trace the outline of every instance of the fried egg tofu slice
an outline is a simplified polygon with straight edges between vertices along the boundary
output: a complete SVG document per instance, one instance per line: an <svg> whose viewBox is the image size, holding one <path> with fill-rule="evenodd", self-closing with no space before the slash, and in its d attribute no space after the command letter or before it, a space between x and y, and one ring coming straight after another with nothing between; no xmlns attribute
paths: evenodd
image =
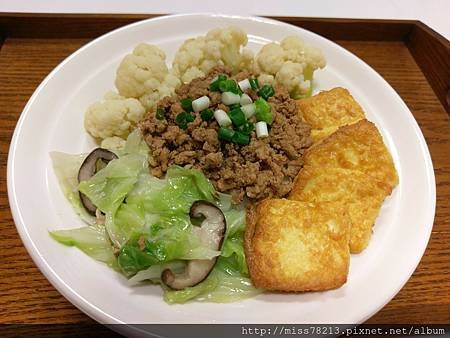
<svg viewBox="0 0 450 338"><path fill-rule="evenodd" d="M318 94L308 98L302 99L297 101L300 116L306 123L310 124L312 129L311 133L311 137L314 143L331 134L341 126L351 124L365 118L364 111L358 103L352 96L347 89L339 87L327 91L323 91Z"/></svg>
<svg viewBox="0 0 450 338"><path fill-rule="evenodd" d="M389 188L389 194L398 183L398 176L391 156L383 141L382 137L378 130L374 124L365 119L353 124L341 127L333 134L310 147L305 154L304 159L305 166L328 167L356 170L363 172L372 177L376 180L385 183Z"/></svg>
<svg viewBox="0 0 450 338"><path fill-rule="evenodd" d="M339 129L339 126L331 126L333 127L329 127L322 129L311 129L310 136L311 140L313 144L327 137L332 134Z"/></svg>
<svg viewBox="0 0 450 338"><path fill-rule="evenodd" d="M374 179L370 176L360 171L337 168L304 167L300 172L296 179L294 186L289 196L290 199L313 203L334 202L340 207L347 207L351 223L350 240L349 244L351 253L359 253L367 247L372 234L372 229L384 200L390 194L390 188L385 184Z"/></svg>
<svg viewBox="0 0 450 338"><path fill-rule="evenodd" d="M348 273L350 255L348 243L349 237L350 222L345 209L338 206L330 207L329 203L314 204L283 199L269 199L261 202L248 213L245 240L245 249L247 262L252 282L257 287L269 290L284 291L314 291L338 288L346 282Z"/></svg>

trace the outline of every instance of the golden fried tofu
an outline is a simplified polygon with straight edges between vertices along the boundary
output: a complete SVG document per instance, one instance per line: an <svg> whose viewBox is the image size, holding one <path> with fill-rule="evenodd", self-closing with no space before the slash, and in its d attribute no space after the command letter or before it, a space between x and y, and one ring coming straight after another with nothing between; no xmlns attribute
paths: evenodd
<svg viewBox="0 0 450 338"><path fill-rule="evenodd" d="M372 233L372 228L384 200L390 193L390 189L388 185L378 181L361 171L338 168L323 167L312 167L308 166L303 168L297 177L289 198L295 200L317 203L328 202L335 202L340 207L347 207L349 216L351 221L350 242L350 253L358 253L367 247Z"/></svg>
<svg viewBox="0 0 450 338"><path fill-rule="evenodd" d="M286 291L307 291L332 289L342 286L347 280L350 254L348 245L350 224L346 209L338 205L330 207L330 203L315 204L283 199L266 199L248 212L245 240L245 249L247 262L252 282L255 286L269 290Z"/></svg>
<svg viewBox="0 0 450 338"><path fill-rule="evenodd" d="M331 126L333 127L329 127L322 129L311 129L310 137L313 144L327 137L339 129L339 126Z"/></svg>
<svg viewBox="0 0 450 338"><path fill-rule="evenodd" d="M354 124L341 127L334 133L328 137L310 147L305 154L304 158L304 162L306 166L329 167L358 170L363 172L379 181L384 183L390 187L389 194L398 183L398 176L391 155L383 142L382 137L374 124L364 119Z"/></svg>
<svg viewBox="0 0 450 338"><path fill-rule="evenodd" d="M299 109L299 114L304 121L310 124L312 129L311 138L315 142L333 133L338 127L354 123L365 118L364 112L360 105L354 99L347 89L338 87L327 91L323 91L318 94L308 98L299 100L297 102Z"/></svg>

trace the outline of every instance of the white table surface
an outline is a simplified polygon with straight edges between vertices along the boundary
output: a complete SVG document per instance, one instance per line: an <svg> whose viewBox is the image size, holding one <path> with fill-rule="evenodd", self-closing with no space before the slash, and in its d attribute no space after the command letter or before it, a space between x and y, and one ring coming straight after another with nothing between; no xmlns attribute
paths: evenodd
<svg viewBox="0 0 450 338"><path fill-rule="evenodd" d="M228 0L222 1L216 0L212 1L208 0L199 1L191 0L0 0L0 12L58 13L178 13L209 12L240 15L262 15L347 18L400 19L415 19L423 22L450 40L450 0L377 0L373 1L355 0L258 0Z"/></svg>

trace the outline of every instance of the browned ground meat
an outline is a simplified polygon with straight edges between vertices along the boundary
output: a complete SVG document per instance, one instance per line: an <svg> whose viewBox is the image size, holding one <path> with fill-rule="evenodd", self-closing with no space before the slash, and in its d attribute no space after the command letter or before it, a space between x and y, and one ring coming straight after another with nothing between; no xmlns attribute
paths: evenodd
<svg viewBox="0 0 450 338"><path fill-rule="evenodd" d="M179 128L175 121L176 116L183 111L179 100L186 98L195 99L207 94L211 101L210 109L220 108L228 112L230 108L220 103L221 93L209 91L209 85L216 75L222 73L230 74L229 70L223 67L216 67L206 77L195 79L190 83L183 85L176 91L176 95L162 99L157 106L166 109L165 120L158 120L152 112L139 124L152 155L149 161L152 175L162 177L170 165L190 166L201 170L212 182L218 191L232 194L234 204L242 201L245 195L252 200L258 200L269 197L283 197L291 190L295 178L302 166L302 153L310 144L310 127L298 118L296 103L282 87L275 87L275 95L268 99L274 118L267 138L258 139L253 131L249 145L239 145L218 140L218 123L214 120L207 122L203 121L198 113L193 113L196 119L189 124L186 130ZM240 80L251 75L246 73L239 73L234 78ZM255 100L258 95L250 89L247 93Z"/></svg>

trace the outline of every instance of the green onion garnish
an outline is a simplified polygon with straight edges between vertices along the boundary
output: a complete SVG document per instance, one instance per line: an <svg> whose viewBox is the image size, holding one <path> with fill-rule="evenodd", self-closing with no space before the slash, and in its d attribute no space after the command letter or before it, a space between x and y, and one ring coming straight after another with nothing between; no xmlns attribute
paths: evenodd
<svg viewBox="0 0 450 338"><path fill-rule="evenodd" d="M158 107L156 111L156 114L155 115L158 120L163 120L165 117L165 110L162 108Z"/></svg>
<svg viewBox="0 0 450 338"><path fill-rule="evenodd" d="M192 100L189 98L185 98L180 101L181 106L183 109L184 110L189 113L193 111L192 104Z"/></svg>
<svg viewBox="0 0 450 338"><path fill-rule="evenodd" d="M239 88L236 81L232 79L228 79L219 83L219 88L221 92L231 92L235 94L239 94Z"/></svg>
<svg viewBox="0 0 450 338"><path fill-rule="evenodd" d="M226 79L227 81L227 76L224 74L220 74L216 77L218 78L212 82L211 81L210 87L209 87L211 91L219 91L219 87L220 83L225 81Z"/></svg>
<svg viewBox="0 0 450 338"><path fill-rule="evenodd" d="M231 110L237 109L241 107L240 103L236 103L228 106L230 109Z"/></svg>
<svg viewBox="0 0 450 338"><path fill-rule="evenodd" d="M182 129L187 129L188 125L189 122L193 122L195 118L190 114L186 112L182 112L177 115L175 120L178 126Z"/></svg>
<svg viewBox="0 0 450 338"><path fill-rule="evenodd" d="M244 114L240 108L236 108L236 109L231 110L228 115L235 126L239 126L245 123L246 122L246 118Z"/></svg>
<svg viewBox="0 0 450 338"><path fill-rule="evenodd" d="M188 122L193 122L195 119L196 118L192 115L187 113L186 120Z"/></svg>
<svg viewBox="0 0 450 338"><path fill-rule="evenodd" d="M250 78L249 80L251 88L254 90L258 90L259 88L259 84L257 79L255 78Z"/></svg>
<svg viewBox="0 0 450 338"><path fill-rule="evenodd" d="M230 142L233 140L233 136L235 135L235 131L231 129L222 127L218 129L218 138L222 140Z"/></svg>
<svg viewBox="0 0 450 338"><path fill-rule="evenodd" d="M238 131L237 133L236 131L232 137L232 142L238 144L242 145L246 145L249 144L250 140L250 139L249 135L247 135Z"/></svg>
<svg viewBox="0 0 450 338"><path fill-rule="evenodd" d="M270 97L274 95L275 93L273 87L270 85L266 84L258 91L258 95L265 99L266 100Z"/></svg>
<svg viewBox="0 0 450 338"><path fill-rule="evenodd" d="M200 113L200 115L203 121L210 121L214 116L214 111L210 108L208 108L204 110Z"/></svg>
<svg viewBox="0 0 450 338"><path fill-rule="evenodd" d="M262 98L258 98L255 102L255 115L257 120L259 121L263 121L270 125L273 121L273 115L271 111L271 107L267 102L267 101Z"/></svg>
<svg viewBox="0 0 450 338"><path fill-rule="evenodd" d="M242 133L248 135L250 135L255 128L255 125L253 123L249 122L245 122L245 123L237 127L237 130Z"/></svg>

